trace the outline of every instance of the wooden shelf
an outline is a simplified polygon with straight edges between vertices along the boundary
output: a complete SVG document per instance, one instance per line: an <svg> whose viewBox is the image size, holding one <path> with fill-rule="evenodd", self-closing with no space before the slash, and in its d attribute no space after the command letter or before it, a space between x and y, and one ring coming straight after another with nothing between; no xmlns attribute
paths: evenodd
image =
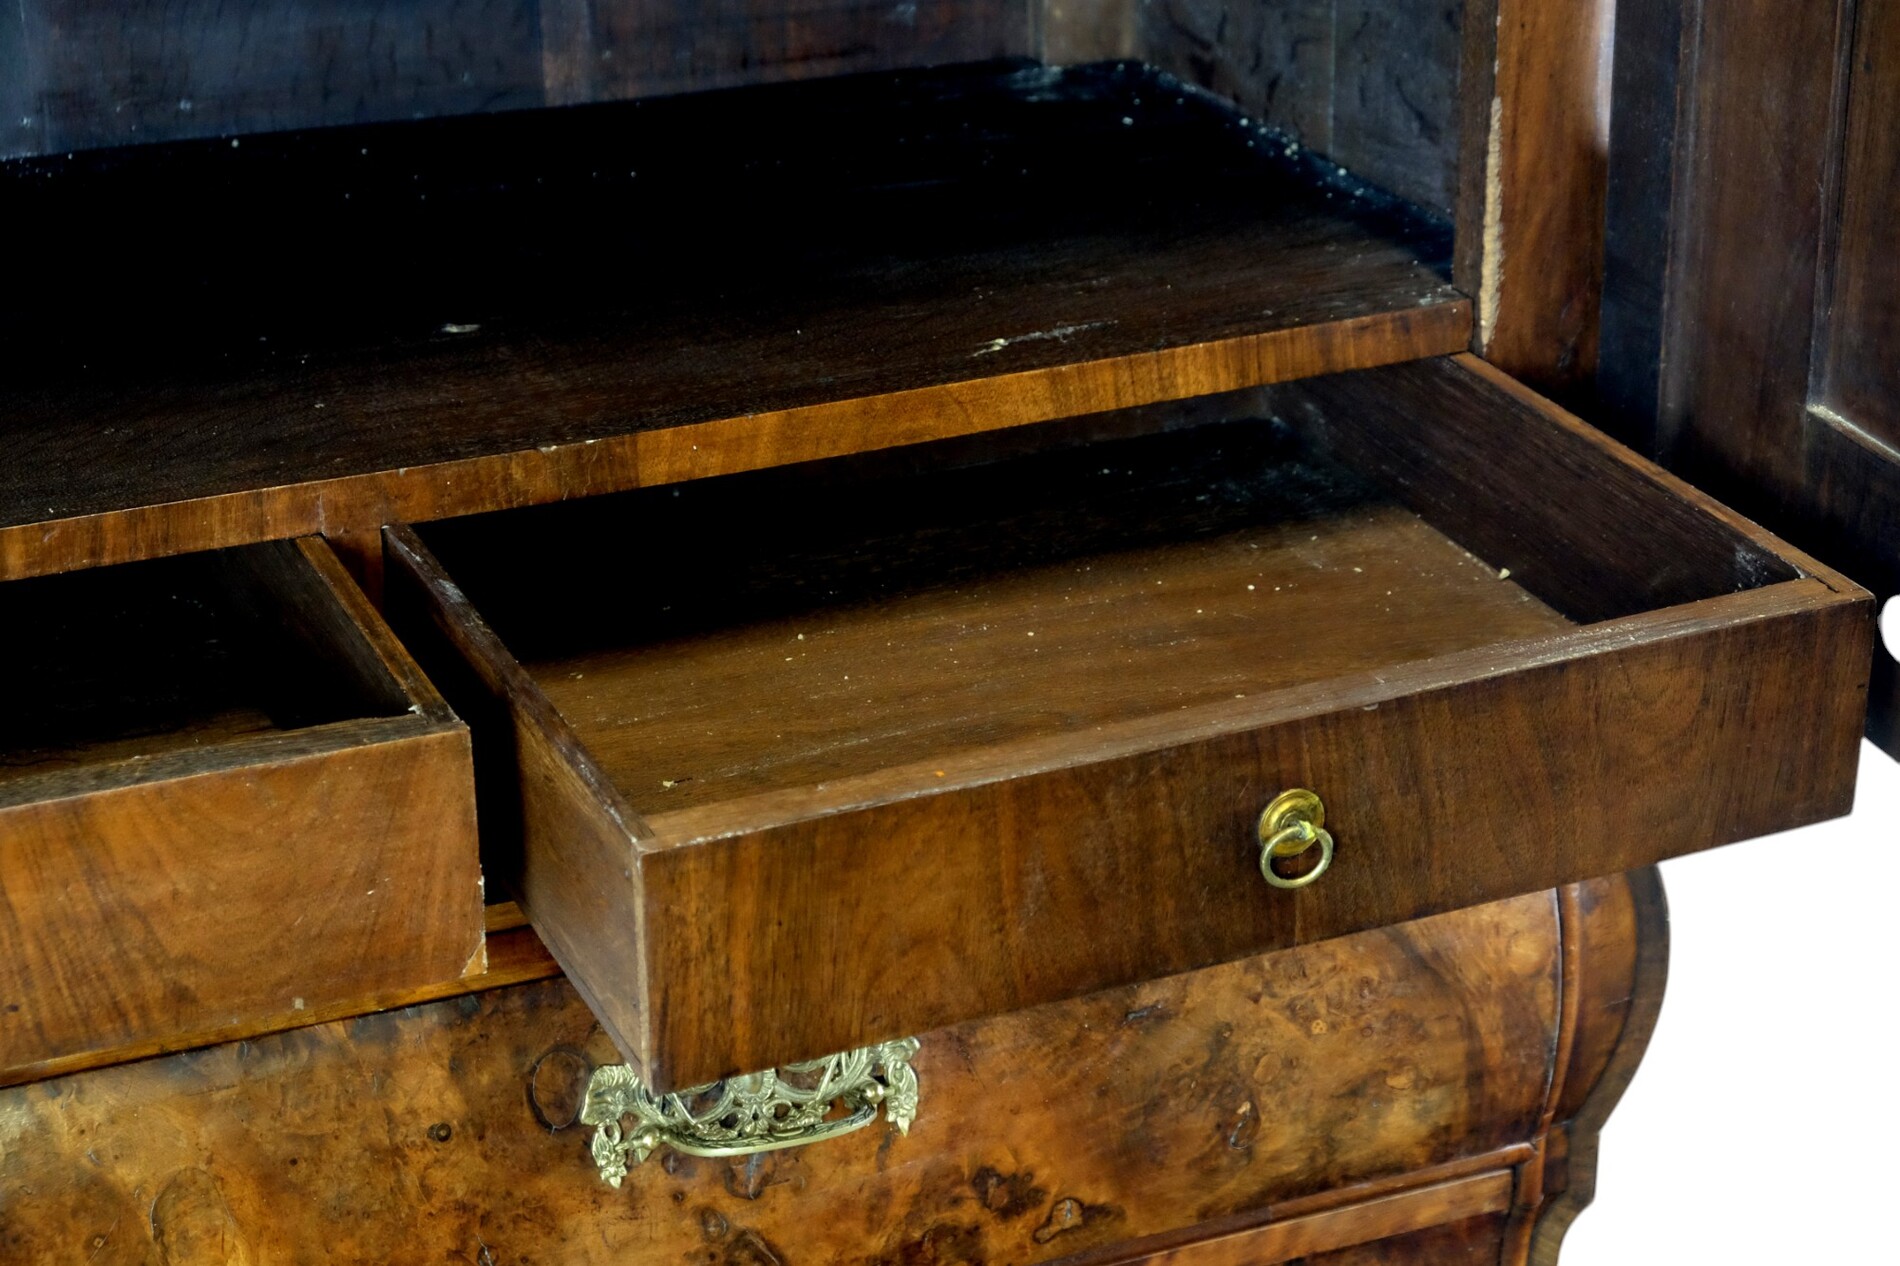
<svg viewBox="0 0 1900 1266"><path fill-rule="evenodd" d="M0 164L0 194L33 250L1 305L8 460L0 470L0 579L317 530L338 533L829 456L1446 353L1469 341L1470 304L1447 283L1447 230L1153 70L1118 64L1064 71L993 65L718 92L608 106L169 145Z"/></svg>

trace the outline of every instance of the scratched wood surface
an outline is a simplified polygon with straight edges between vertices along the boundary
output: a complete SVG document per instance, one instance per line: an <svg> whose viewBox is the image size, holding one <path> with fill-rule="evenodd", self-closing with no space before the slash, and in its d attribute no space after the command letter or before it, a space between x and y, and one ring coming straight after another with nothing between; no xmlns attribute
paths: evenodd
<svg viewBox="0 0 1900 1266"><path fill-rule="evenodd" d="M589 1068L615 1057L596 1021L562 980L517 986L0 1091L0 1255L8 1260L185 1263L379 1261L818 1263L1122 1261L1283 1224L1267 1238L1326 1252L1443 1220L1453 1224L1416 1241L1458 1254L1398 1259L1460 1263L1499 1235L1511 1169L1527 1160L1550 1107L1558 1051L1614 1042L1621 1011L1562 1006L1567 971L1606 958L1594 996L1612 997L1629 960L1606 935L1561 920L1557 894L1544 893L928 1034L917 1061L923 1107L908 1139L877 1127L820 1146L729 1162L656 1155L615 1192L595 1176L575 1114ZM1321 1262L1381 1261L1373 1247ZM1621 879L1591 886L1614 906ZM1153 1261L1262 1260L1179 1255Z"/></svg>

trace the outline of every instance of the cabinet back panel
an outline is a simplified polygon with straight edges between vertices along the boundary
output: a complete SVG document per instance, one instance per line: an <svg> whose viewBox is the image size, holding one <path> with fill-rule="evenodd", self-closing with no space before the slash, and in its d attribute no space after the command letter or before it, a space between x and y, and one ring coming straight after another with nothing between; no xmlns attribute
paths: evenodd
<svg viewBox="0 0 1900 1266"><path fill-rule="evenodd" d="M0 19L0 158L170 140L626 99L696 89L1030 54L1031 0L420 0L393 5L374 0L184 0L23 0Z"/></svg>

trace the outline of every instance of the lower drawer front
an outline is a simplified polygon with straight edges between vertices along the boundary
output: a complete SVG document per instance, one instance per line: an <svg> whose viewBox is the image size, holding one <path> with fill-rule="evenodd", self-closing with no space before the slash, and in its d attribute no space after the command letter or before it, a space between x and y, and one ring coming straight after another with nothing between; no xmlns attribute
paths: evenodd
<svg viewBox="0 0 1900 1266"><path fill-rule="evenodd" d="M558 978L0 1092L0 1258L10 1261L215 1261L883 1263L1030 1263L1065 1259L1265 1262L1346 1250L1372 1238L1466 1250L1500 1233L1519 1165L1549 1114L1556 1052L1570 1051L1573 1092L1616 1036L1616 1006L1584 1006L1584 1027L1563 1039L1559 988L1566 958L1596 972L1595 997L1626 997L1630 903L1620 880L1593 886L1582 916L1561 927L1556 893L1543 893L926 1034L914 1062L922 1103L907 1138L880 1123L816 1145L742 1158L700 1159L661 1149L611 1189L597 1175L578 1113L590 1070L616 1055L574 990Z"/></svg>

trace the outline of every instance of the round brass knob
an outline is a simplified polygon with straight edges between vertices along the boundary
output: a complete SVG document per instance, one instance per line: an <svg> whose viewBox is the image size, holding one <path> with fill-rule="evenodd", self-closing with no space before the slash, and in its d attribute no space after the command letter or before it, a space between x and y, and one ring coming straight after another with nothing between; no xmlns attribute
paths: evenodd
<svg viewBox="0 0 1900 1266"><path fill-rule="evenodd" d="M1314 883L1330 866L1334 853L1334 838L1324 828L1325 810L1319 796L1308 790L1297 788L1280 793L1259 816L1260 872L1270 885L1283 889L1298 889ZM1299 857L1317 845L1321 851L1317 864L1297 877L1284 877L1272 867L1275 859Z"/></svg>

